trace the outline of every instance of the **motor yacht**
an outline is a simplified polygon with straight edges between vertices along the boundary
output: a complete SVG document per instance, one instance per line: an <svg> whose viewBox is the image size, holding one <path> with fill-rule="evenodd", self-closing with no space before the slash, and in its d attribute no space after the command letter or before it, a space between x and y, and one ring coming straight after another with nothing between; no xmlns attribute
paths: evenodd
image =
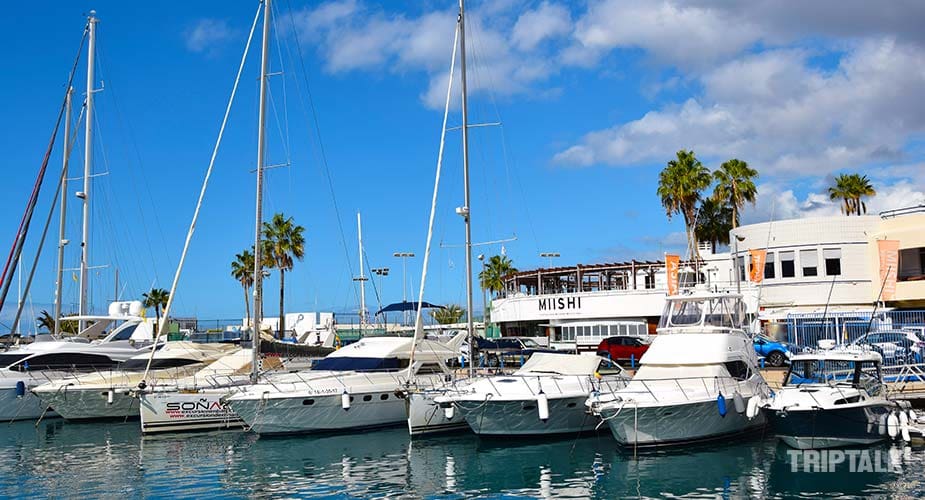
<svg viewBox="0 0 925 500"><path fill-rule="evenodd" d="M745 307L739 294L698 291L688 295L668 297L659 325L658 333L646 353L640 360L640 367L625 388L589 397L586 405L607 424L618 443L624 447L674 445L719 438L756 431L767 423L762 413L750 419L745 414L747 400L753 396L769 397L769 389L761 374L751 338L745 331Z"/></svg>
<svg viewBox="0 0 925 500"><path fill-rule="evenodd" d="M109 370L98 370L87 374L64 377L35 387L30 391L39 398L45 406L54 409L60 416L69 419L129 418L138 416L138 401L133 393L143 379L148 387L165 383L173 384L178 380L195 374L218 359L240 348L229 344L201 344L183 341L166 343L155 352L139 354ZM217 376L229 372L219 365L214 371ZM145 370L149 363L151 369L146 375Z"/></svg>
<svg viewBox="0 0 925 500"><path fill-rule="evenodd" d="M587 413L584 402L594 393L615 391L625 386L629 378L618 365L607 359L593 355L534 353L521 368L511 374L476 378L455 390L434 398L437 408L431 411L450 417L457 411L472 431L480 435L515 436L561 434L591 431L600 423L600 419Z"/></svg>
<svg viewBox="0 0 925 500"><path fill-rule="evenodd" d="M775 435L788 445L798 449L814 449L856 445L869 445L889 438L888 420L891 414L904 411L896 403L886 398L881 370L882 356L875 351L857 348L825 349L794 355L782 387L768 400L760 405L760 410L767 418Z"/></svg>
<svg viewBox="0 0 925 500"><path fill-rule="evenodd" d="M133 315L112 314L108 316L87 316L83 318L95 322L78 335L70 337L56 338L49 335L40 335L31 344L14 347L0 354L0 421L33 419L43 416L56 416L55 412L45 412L48 408L30 390L55 380L97 370L108 370L136 355L149 353L152 346L152 326L139 316ZM106 328L114 322L122 322L108 334L97 340L89 340L104 333Z"/></svg>
<svg viewBox="0 0 925 500"><path fill-rule="evenodd" d="M418 341L416 351L412 338L392 337L368 337L340 349L320 360L311 370L277 376L266 382L242 387L226 399L231 409L245 421L250 429L260 434L275 434L347 431L403 424L407 418L403 393L412 379L418 384L438 384L450 373L445 361L457 355L455 347L429 340Z"/></svg>

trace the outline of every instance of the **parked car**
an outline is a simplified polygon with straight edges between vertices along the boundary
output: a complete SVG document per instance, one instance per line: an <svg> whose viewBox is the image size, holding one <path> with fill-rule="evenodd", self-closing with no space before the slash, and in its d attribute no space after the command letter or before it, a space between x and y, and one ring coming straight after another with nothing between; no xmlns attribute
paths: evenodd
<svg viewBox="0 0 925 500"><path fill-rule="evenodd" d="M868 346L873 350L881 354L886 363L921 363L923 359L923 349L925 349L925 341L913 330L890 330L867 333L855 340L851 345L860 346Z"/></svg>
<svg viewBox="0 0 925 500"><path fill-rule="evenodd" d="M476 353L477 359L483 359L486 366L492 367L505 366L514 366L520 364L536 352L560 353L561 351L542 346L532 339L519 337L504 337L493 339L477 338L476 337Z"/></svg>
<svg viewBox="0 0 925 500"><path fill-rule="evenodd" d="M757 354L765 358L765 364L769 366L776 367L783 366L789 362L790 352L786 343L778 342L762 336L756 335L753 340L754 347Z"/></svg>
<svg viewBox="0 0 925 500"><path fill-rule="evenodd" d="M651 340L642 337L632 336L616 336L607 338L601 341L597 349L597 354L615 360L625 360L634 359L637 363L645 353L649 347Z"/></svg>

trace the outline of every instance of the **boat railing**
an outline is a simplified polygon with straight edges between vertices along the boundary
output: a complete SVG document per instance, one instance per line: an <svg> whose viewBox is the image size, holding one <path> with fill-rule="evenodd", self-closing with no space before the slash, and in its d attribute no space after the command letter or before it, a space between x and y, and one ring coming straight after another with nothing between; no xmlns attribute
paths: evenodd
<svg viewBox="0 0 925 500"><path fill-rule="evenodd" d="M625 388L618 389L619 393L611 390L610 395L615 398L619 397L623 400L638 400L637 396L649 396L655 403L670 399L659 395L669 391L677 391L672 394L680 393L683 397L683 401L690 402L716 398L720 393L727 397L732 397L736 392L740 393L750 379L744 379L727 376L705 376L701 377L679 377L660 379L644 379L634 378L627 383ZM671 397L670 401L677 401L677 397ZM758 384L767 386L766 382L762 381ZM600 394L606 394L602 390Z"/></svg>
<svg viewBox="0 0 925 500"><path fill-rule="evenodd" d="M601 393L606 392L614 392L626 386L626 379L611 376L597 380L591 375L560 375L544 378L551 379L552 385L541 376L531 375L509 375L500 378L490 377L486 379L492 387L494 393L501 396L509 392L509 388L513 389L513 385L509 386L501 380L520 380L516 385L525 387L530 395L536 397L541 390L547 394L563 394L567 392L560 384L560 380L577 380L580 391L589 394L594 391ZM536 379L536 389L530 383L531 379ZM598 385L595 386L595 379Z"/></svg>

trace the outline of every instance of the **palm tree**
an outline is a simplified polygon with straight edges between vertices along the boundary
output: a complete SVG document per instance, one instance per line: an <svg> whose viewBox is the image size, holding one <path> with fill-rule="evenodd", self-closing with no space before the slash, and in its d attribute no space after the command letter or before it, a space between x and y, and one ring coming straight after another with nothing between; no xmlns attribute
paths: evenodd
<svg viewBox="0 0 925 500"><path fill-rule="evenodd" d="M303 235L304 227L294 224L292 217L286 217L281 213L275 213L270 222L263 222L263 235L265 242L264 252L268 261L272 262L271 267L280 270L279 332L281 336L285 330L284 304L285 272L292 269L295 259L302 260L304 256L305 239Z"/></svg>
<svg viewBox="0 0 925 500"><path fill-rule="evenodd" d="M244 290L246 311L246 324L250 325L250 288L254 283L254 254L249 250L245 250L235 256L235 260L231 264L231 274L235 280L239 282Z"/></svg>
<svg viewBox="0 0 925 500"><path fill-rule="evenodd" d="M169 293L167 290L160 288L153 288L148 292L143 294L143 306L146 308L154 307L156 315L156 327L159 332L160 324L160 312L162 307L166 307L169 297Z"/></svg>
<svg viewBox="0 0 925 500"><path fill-rule="evenodd" d="M757 192L755 181L758 177L758 172L748 166L747 162L736 159L732 159L723 163L717 171L713 172L713 176L717 183L714 189L713 198L732 207L732 229L739 226L739 211L746 201L754 205Z"/></svg>
<svg viewBox="0 0 925 500"><path fill-rule="evenodd" d="M729 245L729 233L733 226L733 209L714 199L708 198L703 201L699 207L695 232L696 237L702 241L710 241L714 252L719 244Z"/></svg>
<svg viewBox="0 0 925 500"><path fill-rule="evenodd" d="M677 159L669 161L659 175L659 182L657 193L669 219L676 214L681 214L684 220L689 248L691 255L698 256L694 229L698 203L701 199L701 193L709 187L712 181L712 176L710 172L695 156L693 151L680 150L676 153Z"/></svg>
<svg viewBox="0 0 925 500"><path fill-rule="evenodd" d="M465 313L465 310L460 305L454 304L450 304L443 308L430 310L430 314L434 320L441 325L458 323Z"/></svg>
<svg viewBox="0 0 925 500"><path fill-rule="evenodd" d="M479 278L481 287L497 295L504 288L503 277L511 273L517 272L517 269L513 267L512 261L506 256L502 255L500 256L496 255L491 257L485 267L479 274Z"/></svg>
<svg viewBox="0 0 925 500"><path fill-rule="evenodd" d="M849 216L855 214L859 215L866 214L866 205L861 198L875 196L876 192L867 176L858 174L839 174L835 179L835 184L828 189L830 200L842 200L841 210L844 214Z"/></svg>
<svg viewBox="0 0 925 500"><path fill-rule="evenodd" d="M47 310L42 310L38 318L36 318L39 327L45 328L49 332L54 332L55 319L53 318Z"/></svg>

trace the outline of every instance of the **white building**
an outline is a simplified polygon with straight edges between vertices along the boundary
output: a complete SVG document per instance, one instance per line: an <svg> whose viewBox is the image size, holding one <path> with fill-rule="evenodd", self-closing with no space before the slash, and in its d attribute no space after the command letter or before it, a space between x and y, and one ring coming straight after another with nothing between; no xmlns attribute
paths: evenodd
<svg viewBox="0 0 925 500"><path fill-rule="evenodd" d="M682 289L700 282L712 289L742 291L750 311L763 319L783 319L790 313L824 311L871 310L880 293L881 285L878 240L899 240L898 276L894 297L883 301L886 308L925 307L925 206L873 216L837 216L776 221L742 226L730 232L731 252L714 253L703 245L696 275L693 262L682 262L680 280ZM667 291L667 277L664 261L631 261L522 271L505 277L505 294L492 302L491 317L505 335L549 336L551 343L573 344L584 336L588 340L620 334L626 322L645 322L652 333L662 311ZM763 281L760 286L747 280L750 250L766 250L766 260ZM733 272L733 258L738 262L738 278Z"/></svg>

